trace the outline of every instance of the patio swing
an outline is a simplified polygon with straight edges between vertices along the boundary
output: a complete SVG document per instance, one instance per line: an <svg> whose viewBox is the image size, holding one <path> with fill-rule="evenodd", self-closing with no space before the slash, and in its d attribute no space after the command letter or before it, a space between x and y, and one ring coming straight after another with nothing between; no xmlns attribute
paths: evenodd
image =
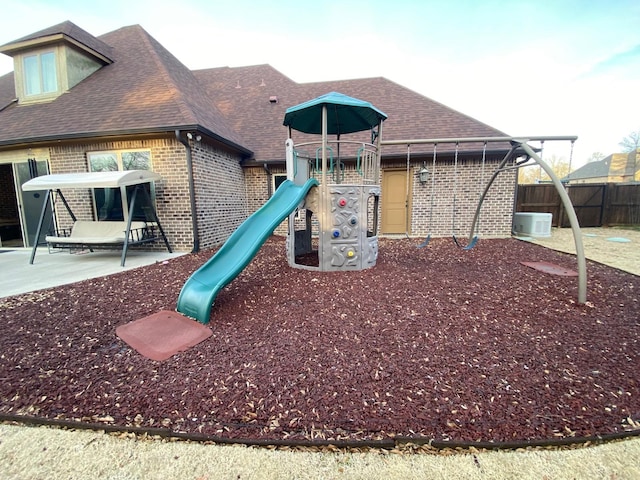
<svg viewBox="0 0 640 480"><path fill-rule="evenodd" d="M152 201L144 184L162 179L159 174L144 170L130 170L111 172L93 172L45 175L33 178L22 185L23 191L46 192L29 263L33 264L43 229L46 233L45 240L50 252L54 249L85 249L93 252L94 249L121 249L121 266L124 267L127 253L130 246L138 245L163 240L167 250L171 253L171 248L158 218ZM122 212L123 220L106 220L96 221L78 220L61 191L63 189L119 189L122 200L127 200L127 210ZM56 212L55 200L59 198L73 222L71 229L51 229L54 218L51 212ZM44 229L45 217L48 217L48 225ZM130 198L126 187L132 187ZM51 209L47 208L51 201Z"/></svg>

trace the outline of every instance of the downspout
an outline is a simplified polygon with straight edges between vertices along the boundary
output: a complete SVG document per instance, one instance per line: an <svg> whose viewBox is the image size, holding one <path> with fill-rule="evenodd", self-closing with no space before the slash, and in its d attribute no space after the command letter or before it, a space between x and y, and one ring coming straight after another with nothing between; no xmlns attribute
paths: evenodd
<svg viewBox="0 0 640 480"><path fill-rule="evenodd" d="M197 220L197 215L194 180L193 174L192 151L190 145L182 136L180 130L175 130L176 139L183 144L186 150L186 158L188 175L189 187L190 205L192 221L193 239L193 246L192 253L195 253L199 251L199 234Z"/></svg>
<svg viewBox="0 0 640 480"><path fill-rule="evenodd" d="M272 188L272 183L271 178L272 172L271 172L267 163L263 163L263 168L265 171L267 175L267 180L268 198L269 198L273 195Z"/></svg>

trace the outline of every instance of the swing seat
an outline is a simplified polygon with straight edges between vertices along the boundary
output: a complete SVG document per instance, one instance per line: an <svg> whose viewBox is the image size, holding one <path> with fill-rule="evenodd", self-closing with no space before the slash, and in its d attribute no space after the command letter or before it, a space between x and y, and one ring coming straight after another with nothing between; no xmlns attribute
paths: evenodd
<svg viewBox="0 0 640 480"><path fill-rule="evenodd" d="M478 240L478 236L474 236L467 246L465 246L460 243L457 239L455 235L452 236L453 240L456 245L464 250L470 250L477 244Z"/></svg>
<svg viewBox="0 0 640 480"><path fill-rule="evenodd" d="M423 242L416 247L417 248L422 248L426 247L429 244L431 237L430 233Z"/></svg>

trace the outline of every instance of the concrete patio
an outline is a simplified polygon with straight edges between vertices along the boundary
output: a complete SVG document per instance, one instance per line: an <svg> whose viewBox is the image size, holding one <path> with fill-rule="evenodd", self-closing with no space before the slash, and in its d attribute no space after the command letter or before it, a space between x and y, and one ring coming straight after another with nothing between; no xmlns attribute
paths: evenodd
<svg viewBox="0 0 640 480"><path fill-rule="evenodd" d="M81 253L70 253L66 251L61 252L49 253L45 246L37 249L33 265L28 263L32 252L31 248L0 248L0 298L76 282L129 270L167 260L184 254L184 252L169 253L165 251L152 252L148 251L130 250L127 255L124 267L120 266L121 251L100 251Z"/></svg>

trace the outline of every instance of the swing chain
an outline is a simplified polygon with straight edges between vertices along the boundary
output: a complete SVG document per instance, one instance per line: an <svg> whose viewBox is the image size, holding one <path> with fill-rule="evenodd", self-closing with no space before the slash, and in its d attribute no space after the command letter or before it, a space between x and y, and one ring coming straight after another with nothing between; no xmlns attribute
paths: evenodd
<svg viewBox="0 0 640 480"><path fill-rule="evenodd" d="M570 145L570 153L568 169L567 178L567 183L569 182L570 178L572 163L572 161L574 149L575 140L571 140Z"/></svg>
<svg viewBox="0 0 640 480"><path fill-rule="evenodd" d="M452 219L452 234L455 238L456 216L456 212L457 190L457 175L458 161L459 143L457 142L455 143L454 166L454 170L453 193L453 198L452 202L453 206Z"/></svg>

